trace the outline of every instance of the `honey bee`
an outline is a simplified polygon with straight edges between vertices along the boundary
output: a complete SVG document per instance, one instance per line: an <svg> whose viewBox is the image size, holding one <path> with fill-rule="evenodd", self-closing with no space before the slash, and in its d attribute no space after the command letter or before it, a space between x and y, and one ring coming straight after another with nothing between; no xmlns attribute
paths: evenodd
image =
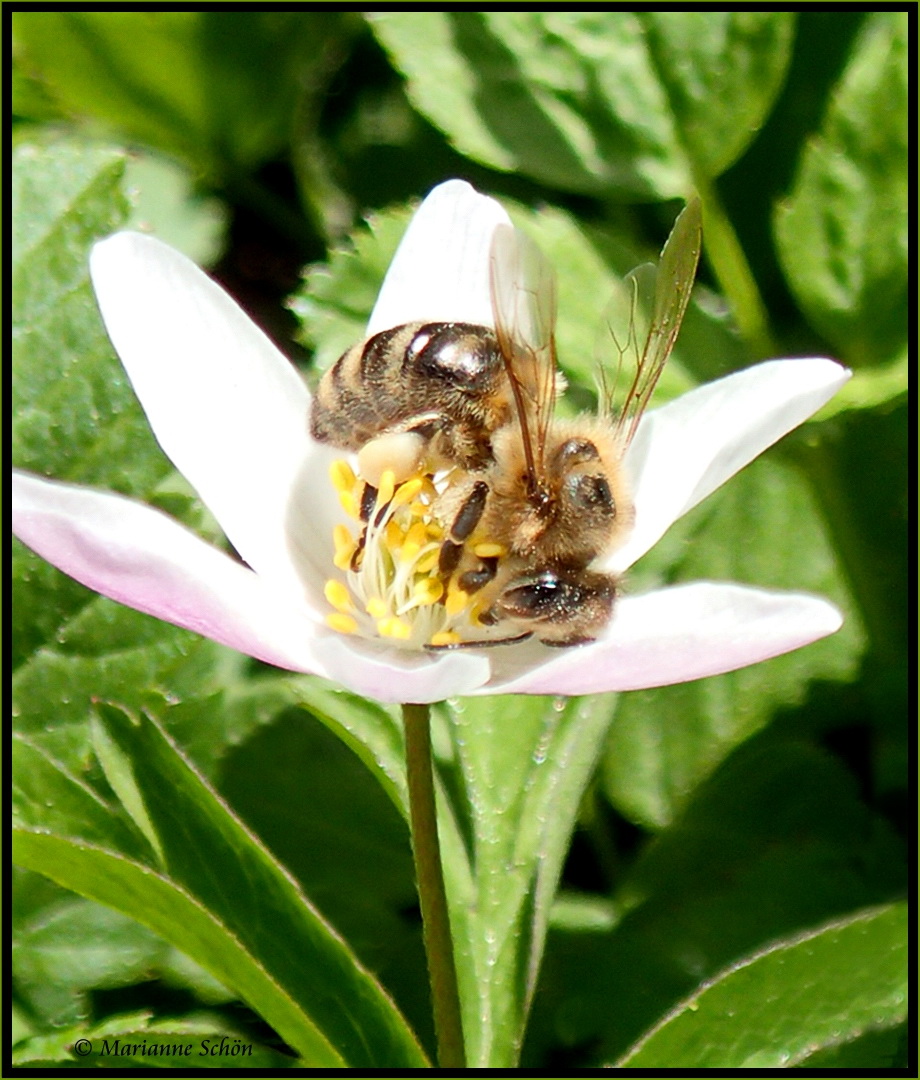
<svg viewBox="0 0 920 1080"><path fill-rule="evenodd" d="M695 275L701 244L700 204L695 199L681 213L662 252L647 334L640 344L633 322L628 340L620 348L619 374L628 353L632 370L625 400L614 416L612 397L615 386L606 394L599 414L562 422L554 418L558 378L554 334L556 306L553 272L537 247L520 232L504 224L496 229L491 258L491 287L497 339L514 403L514 416L491 434L492 462L455 513L466 536L479 533L501 545L508 554L498 560L471 562L466 550L446 560L457 564L460 586L470 591L484 590L483 624L508 624L518 632L534 633L544 645L567 646L591 642L609 621L617 593L618 577L602 569L603 560L625 540L633 524L634 508L622 461L677 337Z"/></svg>
<svg viewBox="0 0 920 1080"><path fill-rule="evenodd" d="M557 366L555 345L556 295L553 269L534 243L509 224L497 225L492 242L490 284L495 329L464 323L408 323L380 333L347 351L321 379L309 421L314 438L357 453L360 473L367 483L361 517L367 522L381 474L389 469L398 483L417 472L446 471L449 479L435 508L444 533L437 566L441 579L477 599L477 623L509 631L508 635L428 647L453 648L512 642L534 635L546 645L567 646L591 642L610 619L617 593L618 578L601 567L605 557L627 538L635 514L622 460L674 344L690 294L700 250L700 208L695 200L680 215L662 253L647 335L641 344L633 324L616 369L632 368L624 403L613 413L614 386L605 394L599 414L564 421L554 418L556 399L565 382Z"/></svg>
<svg viewBox="0 0 920 1080"><path fill-rule="evenodd" d="M385 467L393 470L399 482L423 466L430 472L453 466L476 473L492 462L491 435L513 417L512 390L497 338L490 328L463 323L408 323L378 334L346 351L320 381L311 412L311 433L315 439L358 453L361 475L375 485Z"/></svg>

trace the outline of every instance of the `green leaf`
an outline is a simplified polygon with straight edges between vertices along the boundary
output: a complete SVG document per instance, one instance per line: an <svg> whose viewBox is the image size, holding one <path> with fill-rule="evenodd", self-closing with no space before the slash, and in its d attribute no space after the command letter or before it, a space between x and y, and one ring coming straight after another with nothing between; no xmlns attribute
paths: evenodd
<svg viewBox="0 0 920 1080"><path fill-rule="evenodd" d="M364 965L378 976L426 1045L434 1046L428 985L405 808L392 783L376 765L364 767L391 727L398 739L399 790L405 786L401 728L382 708L320 686L310 707L289 708L226 755L220 767L220 793L299 882L305 893L349 944ZM375 739L373 732L375 713L380 718Z"/></svg>
<svg viewBox="0 0 920 1080"><path fill-rule="evenodd" d="M772 1069L793 1067L820 1047L839 1045L873 1029L897 1025L906 1018L907 988L907 910L899 903L835 922L818 930L779 943L727 970L686 999L617 1063L617 1068L703 1068Z"/></svg>
<svg viewBox="0 0 920 1080"><path fill-rule="evenodd" d="M415 107L444 132L459 151L495 169L523 174L556 189L629 199L652 199L688 195L694 172L715 177L742 153L771 107L780 86L790 53L794 17L789 12L613 12L609 11L374 12L369 16L376 35L407 79L407 90Z"/></svg>
<svg viewBox="0 0 920 1080"><path fill-rule="evenodd" d="M192 956L222 982L236 989L309 1063L329 1066L385 1063L424 1068L424 1058L408 1028L370 975L357 965L351 953L315 911L293 881L256 838L231 813L153 722L145 718L135 722L113 706L98 706L110 741L133 763L133 782L143 798L149 825L156 833L166 869L166 876L123 858L120 854L49 834L23 833L18 837L17 860L76 891L133 915Z"/></svg>
<svg viewBox="0 0 920 1080"><path fill-rule="evenodd" d="M243 1068L279 1069L294 1067L295 1063L288 1057L254 1043L241 1032L228 1026L218 1018L192 1016L152 1022L148 1013L116 1016L94 1025L78 1024L52 1034L34 1037L19 1045L13 1052L13 1064L20 1068L47 1065L111 1068Z"/></svg>
<svg viewBox="0 0 920 1080"><path fill-rule="evenodd" d="M37 1016L54 1026L76 1022L87 1015L90 1007L85 995L91 990L117 988L148 980L170 951L169 946L149 930L124 914L61 891L51 902L36 907L24 918L22 911L27 899L19 886L15 900L21 916L13 934L12 967L17 993ZM25 878L38 877L19 870L18 885Z"/></svg>
<svg viewBox="0 0 920 1080"><path fill-rule="evenodd" d="M24 827L49 829L58 833L113 847L146 862L151 858L151 849L120 809L107 803L81 778L70 773L63 764L22 736L14 735L12 746L12 764L13 776L12 805L14 822Z"/></svg>
<svg viewBox="0 0 920 1080"><path fill-rule="evenodd" d="M368 217L366 225L354 231L347 247L334 248L326 262L308 268L302 286L290 301L291 308L303 321L301 339L314 351L314 364L320 373L333 365L343 352L365 337L365 328L390 261L411 217L412 209L405 207Z"/></svg>
<svg viewBox="0 0 920 1080"><path fill-rule="evenodd" d="M550 910L580 800L592 772L612 712L609 694L583 699L508 697L476 698L451 703L448 713L451 758L438 761L445 795L442 839L470 1068L515 1067L542 953Z"/></svg>
<svg viewBox="0 0 920 1080"><path fill-rule="evenodd" d="M127 142L144 144L182 158L214 177L231 179L237 170L250 170L282 150L290 137L304 87L323 84L340 18L336 14L246 10L233 12L191 11L110 11L18 12L16 32L24 69L42 84L48 95L69 115L100 120Z"/></svg>
<svg viewBox="0 0 920 1080"><path fill-rule="evenodd" d="M813 679L852 679L865 644L860 618L807 478L773 455L755 462L678 523L631 572L630 588L639 593L675 580L719 580L811 592L828 597L844 609L845 627L832 637L786 655L718 677L622 696L604 755L603 780L605 792L617 809L631 820L655 830L668 823L696 787L734 748L769 722L776 710L802 701Z"/></svg>
<svg viewBox="0 0 920 1080"><path fill-rule="evenodd" d="M663 85L683 143L699 176L715 178L741 156L767 117L782 86L791 54L795 23L792 11L715 11L708 9L693 11L641 11L639 15L658 77Z"/></svg>
<svg viewBox="0 0 920 1080"><path fill-rule="evenodd" d="M907 16L905 12L870 12L825 115L820 132L805 149L790 197L776 210L775 231L778 252L788 281L811 324L831 342L849 364L873 366L898 355L906 345L908 312L908 125Z"/></svg>
<svg viewBox="0 0 920 1080"><path fill-rule="evenodd" d="M558 1043L591 1052L586 1064L596 1065L619 1056L701 983L741 958L807 929L901 895L906 885L902 843L883 818L870 811L861 800L857 783L833 756L808 744L803 729L816 706L795 711L739 748L698 790L674 822L641 850L631 865L621 857L607 871L614 882L606 920L573 927L554 920L528 1040L526 1064L543 1059Z"/></svg>

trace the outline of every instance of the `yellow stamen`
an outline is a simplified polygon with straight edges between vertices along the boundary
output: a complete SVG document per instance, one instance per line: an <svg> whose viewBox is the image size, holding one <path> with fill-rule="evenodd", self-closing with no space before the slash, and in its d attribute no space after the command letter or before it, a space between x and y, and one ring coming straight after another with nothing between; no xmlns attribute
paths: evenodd
<svg viewBox="0 0 920 1080"><path fill-rule="evenodd" d="M325 621L330 628L344 634L353 634L357 632L358 628L358 624L352 616L339 612L335 612L327 615Z"/></svg>
<svg viewBox="0 0 920 1080"><path fill-rule="evenodd" d="M442 583L436 578L423 578L417 581L413 588L413 596L417 604L421 606L430 605L435 603L440 599L443 594L444 590Z"/></svg>
<svg viewBox="0 0 920 1080"><path fill-rule="evenodd" d="M395 485L395 474L393 470L389 469L383 472L378 489L377 506L381 507L390 502L393 497Z"/></svg>
<svg viewBox="0 0 920 1080"><path fill-rule="evenodd" d="M350 592L344 583L334 579L329 579L324 586L324 594L326 599L330 605L340 612L346 613L353 610L353 606Z"/></svg>
<svg viewBox="0 0 920 1080"><path fill-rule="evenodd" d="M415 572L420 575L428 575L437 567L439 559L439 549L434 549L426 555L419 559L414 568Z"/></svg>
<svg viewBox="0 0 920 1080"><path fill-rule="evenodd" d="M338 569L346 570L350 567L351 561L357 546L348 528L343 524L337 524L334 528L333 534L334 552L333 562Z"/></svg>
<svg viewBox="0 0 920 1080"><path fill-rule="evenodd" d="M405 540L405 534L396 521L391 518L386 525L386 539L387 545L391 551L396 551L400 550Z"/></svg>
<svg viewBox="0 0 920 1080"><path fill-rule="evenodd" d="M384 600L378 597L372 597L367 601L365 609L370 616L375 619L382 619L388 613L389 609L388 605Z"/></svg>
<svg viewBox="0 0 920 1080"><path fill-rule="evenodd" d="M400 555L404 562L410 561L416 557L420 551L426 540L426 531L424 523L420 521L416 521L411 525L406 534Z"/></svg>
<svg viewBox="0 0 920 1080"><path fill-rule="evenodd" d="M493 542L482 542L474 545L473 550L475 555L480 558L501 557L507 553L503 545Z"/></svg>
<svg viewBox="0 0 920 1080"><path fill-rule="evenodd" d="M422 481L421 477L416 476L404 482L392 497L394 508L410 503L420 491L422 487Z"/></svg>
<svg viewBox="0 0 920 1080"><path fill-rule="evenodd" d="M469 594L457 587L452 583L449 588L445 602L445 609L448 615L456 615L463 611L469 600Z"/></svg>
<svg viewBox="0 0 920 1080"><path fill-rule="evenodd" d="M348 491L352 491L356 482L356 476L346 460L338 459L331 464L329 471L329 476L334 488L339 492Z"/></svg>
<svg viewBox="0 0 920 1080"><path fill-rule="evenodd" d="M360 517L358 501L352 491L342 490L338 490L338 497L342 507L348 516L357 521Z"/></svg>
<svg viewBox="0 0 920 1080"><path fill-rule="evenodd" d="M378 621L377 626L378 633L384 637L389 637L400 640L407 640L411 635L411 628L408 624L398 617L393 616Z"/></svg>
<svg viewBox="0 0 920 1080"><path fill-rule="evenodd" d="M441 646L454 645L460 643L462 639L459 634L454 631L441 631L433 634L429 643L433 646Z"/></svg>

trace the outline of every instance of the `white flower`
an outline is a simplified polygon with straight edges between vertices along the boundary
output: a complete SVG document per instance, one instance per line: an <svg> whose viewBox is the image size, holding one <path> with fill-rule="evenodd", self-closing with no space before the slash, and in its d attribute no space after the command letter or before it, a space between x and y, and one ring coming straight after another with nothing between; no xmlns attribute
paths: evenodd
<svg viewBox="0 0 920 1080"><path fill-rule="evenodd" d="M187 628L281 668L319 674L378 701L427 702L458 695L505 692L574 694L665 685L729 671L800 647L840 628L841 613L821 597L702 581L621 597L606 631L592 645L554 650L532 641L480 651L409 652L383 640L343 635L328 627L324 585L334 574L332 532L344 517L328 479L330 463L342 454L311 440L308 431L309 392L290 364L229 297L185 257L149 236L122 232L96 245L91 256L91 275L105 324L161 446L214 515L245 565L210 545L158 510L113 494L14 472L14 531L29 547L83 584L122 603ZM850 374L826 358L765 362L693 391L644 417L626 458L636 503L635 531L610 562L610 570L624 571L655 543L674 521L829 399ZM370 333L419 319L492 323L487 258L493 229L508 218L500 206L458 180L436 187L417 213L388 272L368 329Z"/></svg>

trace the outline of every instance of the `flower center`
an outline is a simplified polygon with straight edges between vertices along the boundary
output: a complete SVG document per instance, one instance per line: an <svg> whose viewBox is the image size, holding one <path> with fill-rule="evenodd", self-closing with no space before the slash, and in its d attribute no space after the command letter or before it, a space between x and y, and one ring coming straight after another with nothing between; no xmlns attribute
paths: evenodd
<svg viewBox="0 0 920 1080"><path fill-rule="evenodd" d="M459 586L455 576L446 581L439 569L440 551L449 531L438 515L439 500L450 483L450 474L417 474L397 485L392 471L384 471L378 489L356 476L347 461L337 460L330 468L330 478L342 506L355 525L336 524L333 534L334 564L343 576L326 581L325 596L333 610L326 618L327 624L338 632L385 639L387 643L410 649L454 647L494 639L495 629L480 619L489 604L479 595L467 593ZM477 536L466 542L474 554L494 555L501 549Z"/></svg>

